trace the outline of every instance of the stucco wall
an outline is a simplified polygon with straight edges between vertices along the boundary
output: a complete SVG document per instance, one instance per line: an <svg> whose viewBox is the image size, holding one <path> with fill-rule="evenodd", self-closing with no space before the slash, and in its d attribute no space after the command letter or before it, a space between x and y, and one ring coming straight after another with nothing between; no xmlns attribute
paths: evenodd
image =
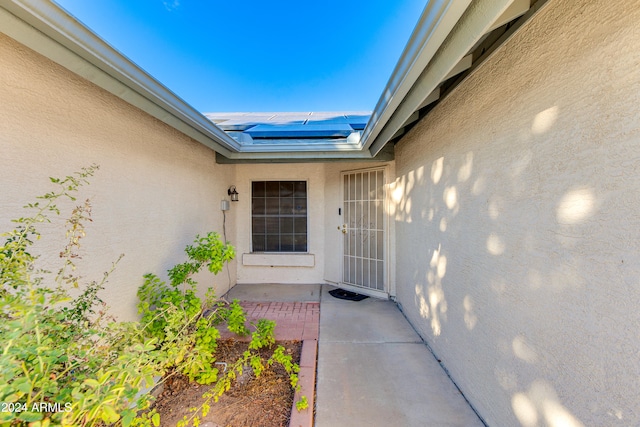
<svg viewBox="0 0 640 427"><path fill-rule="evenodd" d="M96 162L101 168L80 194L81 199L90 198L93 206L93 222L87 225L87 236L82 242L83 260L79 261L79 273L89 280L100 279L122 252L125 256L110 277L103 295L115 315L122 319L135 318L136 291L144 273L153 272L166 279L166 269L184 260L183 249L199 233L222 230L222 216L219 206L233 177L233 166L215 165L215 153L10 39L0 34L0 183L0 231L12 226L9 220L26 214L21 207L38 196L53 189L47 177L64 176ZM64 230L60 220L48 228L36 247L46 265L55 271L59 263L57 256L64 243ZM200 275L202 288L215 284L219 294L225 293L230 283L224 271L218 276ZM232 217L227 223L227 235L234 236L235 225ZM61 203L63 218L71 211L69 203ZM235 264L230 270L232 284L235 279Z"/></svg>
<svg viewBox="0 0 640 427"><path fill-rule="evenodd" d="M640 425L640 109L640 3L628 2L550 0L546 7L424 119L396 146L397 190L394 194L396 205L398 299L407 315L425 338L475 408L490 426L519 426Z"/></svg>
<svg viewBox="0 0 640 427"><path fill-rule="evenodd" d="M235 183L241 201L231 204L231 213L241 225L238 227L237 244L239 258L238 265L238 283L321 283L326 282L337 283L341 280L342 270L342 234L337 228L344 222L338 214L338 209L341 205L341 172L384 166L391 186L395 177L393 162L382 163L342 162L330 162L326 163L280 164L259 164L237 165ZM241 261L242 255L251 254L251 182L264 180L305 180L308 184L308 233L309 254L313 256L313 265L309 267L297 267L277 265L250 265ZM281 264L295 263L290 254L277 254L269 258ZM389 277L393 277L393 246L388 248L390 260L388 265ZM256 261L252 258L250 262L262 262L260 258ZM393 234L394 222L390 230ZM272 257L283 258L281 261ZM393 239L388 240L393 243Z"/></svg>
<svg viewBox="0 0 640 427"><path fill-rule="evenodd" d="M244 164L236 165L236 174L235 183L239 196L239 201L231 203L231 210L235 217L238 224L237 235L237 249L239 260L237 267L238 283L322 283L323 278L325 245L323 228L324 220L324 163L306 163L304 164ZM251 181L301 180L307 181L308 253L313 255L313 265L308 267L279 266L263 265L243 265L241 257L246 254L251 254ZM276 258L285 259L292 259L292 254L276 254Z"/></svg>

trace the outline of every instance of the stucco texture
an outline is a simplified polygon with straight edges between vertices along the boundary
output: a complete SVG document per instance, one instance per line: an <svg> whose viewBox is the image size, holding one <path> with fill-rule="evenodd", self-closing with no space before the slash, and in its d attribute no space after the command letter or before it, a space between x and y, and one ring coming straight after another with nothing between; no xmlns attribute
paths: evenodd
<svg viewBox="0 0 640 427"><path fill-rule="evenodd" d="M627 2L549 0L548 4L432 111L396 147L396 188L393 193L396 228L398 302L477 411L490 426L520 425L525 426L640 425L640 149L640 2Z"/></svg>
<svg viewBox="0 0 640 427"><path fill-rule="evenodd" d="M239 283L321 283L323 279L325 246L324 241L324 164L320 163L310 164L244 164L236 165L236 185L240 201L232 203L231 208L239 225L237 232L238 254L251 254L251 182L258 181L298 180L307 181L307 233L308 253L314 257L313 267L274 266L264 265L259 266L238 264L237 278ZM288 258L291 254L276 254L277 257Z"/></svg>
<svg viewBox="0 0 640 427"><path fill-rule="evenodd" d="M342 280L342 233L337 229L344 221L337 211L342 205L341 171L360 170L376 167L385 167L386 172L393 176L393 162L380 163L356 162L328 162L326 163L280 164L261 164L237 165L235 183L241 201L231 204L231 212L243 226L238 227L237 238L239 256L251 253L251 182L267 180L303 180L307 182L308 187L308 254L313 255L313 265L305 267L286 266L287 262L295 263L290 254L275 254L269 259L281 258L276 265L250 265L238 261L238 283L320 283L324 282L337 283Z"/></svg>
<svg viewBox="0 0 640 427"><path fill-rule="evenodd" d="M89 185L80 191L80 201L89 198L93 207L92 223L87 224L87 235L82 242L78 271L87 281L99 280L121 253L125 255L109 278L102 297L119 319L136 318L136 290L142 283L142 274L152 272L166 279L166 270L185 259L183 251L199 232L222 231L222 216L220 202L233 178L233 166L215 165L215 153L135 108L8 38L0 34L0 153L0 207L0 230L12 228L10 219L26 215L22 206L54 188L47 177L63 177L93 163L101 166ZM34 248L41 255L41 266L57 272L60 262L57 256L64 244L64 220L74 205L61 202L62 216L49 226L43 226L43 236ZM235 264L232 264L229 276L224 272L215 277L207 273L199 277L202 289L213 285L221 295L235 279ZM227 220L227 235L233 236L236 228L232 217Z"/></svg>

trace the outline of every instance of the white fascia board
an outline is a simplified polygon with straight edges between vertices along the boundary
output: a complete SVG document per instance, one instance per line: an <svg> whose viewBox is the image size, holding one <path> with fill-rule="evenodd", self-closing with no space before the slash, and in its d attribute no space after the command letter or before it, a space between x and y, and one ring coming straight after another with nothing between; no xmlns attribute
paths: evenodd
<svg viewBox="0 0 640 427"><path fill-rule="evenodd" d="M319 143L302 139L284 139L282 140L275 140L271 143L266 144L258 143L243 146L241 153L273 153L295 151L303 153L323 152L334 151L343 153L354 152L358 152L363 151L355 144L346 143L343 139L338 142L329 142Z"/></svg>
<svg viewBox="0 0 640 427"><path fill-rule="evenodd" d="M242 148L239 152L231 153L225 157L236 160L246 160L307 159L371 159L370 151L359 149L360 132L353 132L348 138L321 142L302 139L293 139L271 140L267 142L256 141L248 134L241 132L230 132L230 134L242 144Z"/></svg>
<svg viewBox="0 0 640 427"><path fill-rule="evenodd" d="M506 9L513 0L475 0L472 7L475 12L463 22L456 24L468 8L472 0L429 0L427 5L359 141L355 142L351 136L346 143L304 144L244 144L234 139L208 119L52 2L43 0L3 0L0 6L0 31L55 62L153 116L230 159L327 158L373 158L424 100L424 95L432 92L447 74L468 51L459 53L460 38L465 46L468 40L477 40ZM455 26L456 37L449 36Z"/></svg>
<svg viewBox="0 0 640 427"><path fill-rule="evenodd" d="M242 139L244 143L239 153L255 153L259 152L266 153L273 153L294 151L302 153L327 152L335 151L344 154L352 152L355 153L363 152L366 156L368 154L359 148L359 132L353 132L351 136L347 138L322 140L310 140L302 138L298 139L275 139L263 142L260 140L253 140L249 144L246 136Z"/></svg>
<svg viewBox="0 0 640 427"><path fill-rule="evenodd" d="M393 95L386 100L384 94L379 102L372 118L364 132L362 143L375 156L401 127L406 120L423 104L426 96L432 93L475 44L503 14L514 0L475 0L470 4L465 0L460 0L460 4L454 9L461 14L451 27L443 28L443 34L426 41L427 45L420 50L425 57L414 61L413 70L406 70L402 88L392 84L394 80L394 75L384 91L390 91L394 87ZM402 57L407 56L410 44ZM424 25L422 17L418 25ZM417 28L414 33L421 31ZM399 70L398 66L394 74Z"/></svg>
<svg viewBox="0 0 640 427"><path fill-rule="evenodd" d="M429 0L382 94L364 131L361 143L364 149L369 149L378 136L412 88L439 48L470 4L472 0ZM392 133L396 132L400 127L399 125ZM401 121L403 122L408 118L410 114Z"/></svg>
<svg viewBox="0 0 640 427"><path fill-rule="evenodd" d="M228 155L240 148L239 144L200 113L156 80L51 1L35 0L12 0L2 2L0 9L0 31L19 42L131 104L139 108L176 129L224 155Z"/></svg>
<svg viewBox="0 0 640 427"><path fill-rule="evenodd" d="M336 150L333 146L331 150L321 151L302 151L299 149L295 150L279 151L234 152L226 157L232 160L272 160L295 159L304 160L308 159L321 160L328 160L337 159L342 160L346 159L361 160L371 159L370 151L358 149L344 150Z"/></svg>
<svg viewBox="0 0 640 427"><path fill-rule="evenodd" d="M245 144L233 138L180 98L52 2L37 0L10 0L0 4L0 31L24 45L120 98L126 102L137 107L179 131L228 158L247 159L277 159L282 158L319 159L351 158L355 159L370 158L370 153L359 148L358 144L360 132L355 132L340 143L308 144L296 144L292 141L276 144Z"/></svg>
<svg viewBox="0 0 640 427"><path fill-rule="evenodd" d="M252 138L248 133L240 132L230 132L229 135L242 144L241 152L245 153L256 152L270 152L293 151L309 152L320 151L362 151L358 144L360 140L361 131L354 131L346 138L329 138L317 140L302 138L272 139L264 140Z"/></svg>

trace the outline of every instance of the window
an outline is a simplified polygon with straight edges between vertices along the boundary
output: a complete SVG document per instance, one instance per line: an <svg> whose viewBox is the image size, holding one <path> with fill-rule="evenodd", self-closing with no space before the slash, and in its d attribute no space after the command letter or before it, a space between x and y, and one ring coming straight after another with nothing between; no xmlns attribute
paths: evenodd
<svg viewBox="0 0 640 427"><path fill-rule="evenodd" d="M303 181L254 181L252 185L252 252L307 252L307 183Z"/></svg>

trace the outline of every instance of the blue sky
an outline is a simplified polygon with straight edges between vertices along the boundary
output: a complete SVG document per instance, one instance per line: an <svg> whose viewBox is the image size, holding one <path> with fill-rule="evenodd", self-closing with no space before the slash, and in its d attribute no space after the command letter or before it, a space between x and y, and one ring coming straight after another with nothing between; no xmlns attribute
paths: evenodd
<svg viewBox="0 0 640 427"><path fill-rule="evenodd" d="M239 0L55 0L64 8L117 49L201 112L360 111L373 109L425 5L426 0L329 0L296 2L284 0L270 2Z"/></svg>

